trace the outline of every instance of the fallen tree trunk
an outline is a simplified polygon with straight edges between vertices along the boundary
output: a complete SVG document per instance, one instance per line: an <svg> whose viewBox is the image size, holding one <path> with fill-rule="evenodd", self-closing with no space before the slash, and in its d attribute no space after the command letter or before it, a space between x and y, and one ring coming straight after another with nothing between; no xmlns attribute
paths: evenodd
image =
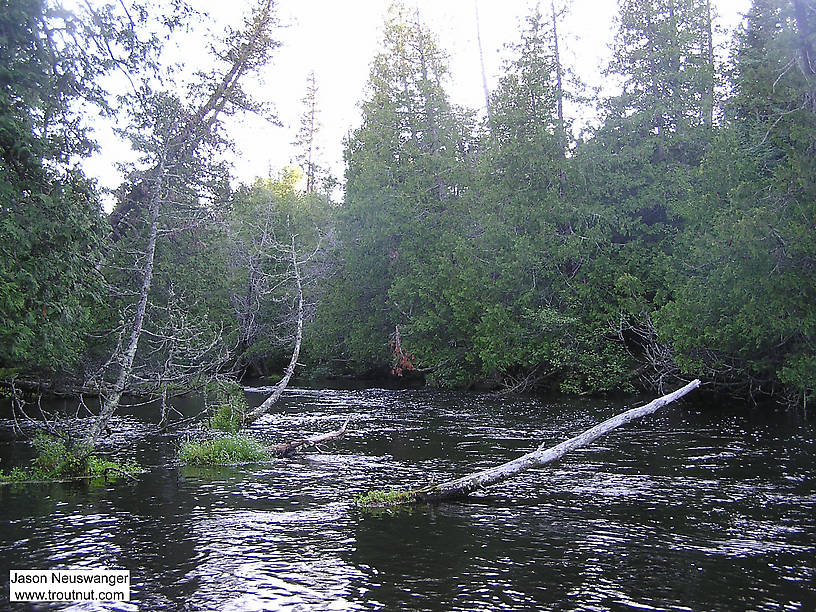
<svg viewBox="0 0 816 612"><path fill-rule="evenodd" d="M700 381L696 379L679 389L656 399L644 406L631 409L615 416L568 440L550 448L545 448L543 444L533 451L506 463L456 479L414 490L394 492L371 492L357 499L358 506L370 507L391 506L459 499L464 498L476 491L513 477L524 471L556 461L569 452L587 445L616 428L642 417L653 413L662 407L680 398L701 385Z"/></svg>
<svg viewBox="0 0 816 612"><path fill-rule="evenodd" d="M348 417L342 426L337 430L327 433L307 438L303 438L280 444L271 447L272 451L281 457L290 457L296 453L300 448L313 447L318 447L319 444L337 439L341 437L346 433L349 420Z"/></svg>

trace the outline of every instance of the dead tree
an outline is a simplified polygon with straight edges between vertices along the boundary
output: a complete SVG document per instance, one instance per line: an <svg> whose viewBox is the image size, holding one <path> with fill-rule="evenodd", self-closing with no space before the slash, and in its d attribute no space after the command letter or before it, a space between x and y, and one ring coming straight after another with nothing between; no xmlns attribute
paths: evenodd
<svg viewBox="0 0 816 612"><path fill-rule="evenodd" d="M340 438L346 433L349 420L348 417L343 425L338 429L328 433L305 438L301 438L273 446L270 450L281 457L291 457L301 448L315 447L319 449L319 445Z"/></svg>
<svg viewBox="0 0 816 612"><path fill-rule="evenodd" d="M476 24L477 42L479 54L483 90L485 101L485 108L488 122L491 122L490 98L485 69L483 49L482 43L478 7L478 0L474 0L475 20Z"/></svg>
<svg viewBox="0 0 816 612"><path fill-rule="evenodd" d="M288 365L281 380L275 386L271 394L261 405L247 412L245 416L245 422L250 423L267 413L272 406L277 402L288 384L294 372L299 354L302 338L304 311L304 304L301 275L299 269L299 264L295 247L295 237L292 235L290 252L292 268L297 290L297 326L293 351Z"/></svg>
<svg viewBox="0 0 816 612"><path fill-rule="evenodd" d="M149 108L154 104L156 115L155 126L169 132L153 134L157 142L154 150L145 152L155 157L155 163L143 185L143 203L147 211L148 225L148 241L145 249L137 302L127 341L117 359L118 371L114 384L105 395L100 412L90 428L85 440L89 449L93 447L106 429L130 381L134 362L142 333L153 276L157 239L160 233L160 211L166 200L171 199L176 188L183 187L184 177L203 146L211 141L220 115L227 107L246 108L251 104L238 84L245 74L265 63L271 50L277 45L269 36L274 22L273 0L262 0L244 31L233 35L229 41L229 46L220 58L229 60L229 65L204 102L179 125L166 125L160 115L162 109L167 108L167 96L147 96L139 101Z"/></svg>
<svg viewBox="0 0 816 612"><path fill-rule="evenodd" d="M617 415L574 437L555 446L547 448L542 444L535 450L511 461L476 473L419 489L393 493L370 494L364 497L361 504L365 506L384 506L403 505L461 499L476 491L511 478L529 469L543 466L559 459L569 452L585 446L613 430L636 419L653 413L662 407L680 398L701 385L700 381L696 379L679 389L652 401L644 406L634 408Z"/></svg>

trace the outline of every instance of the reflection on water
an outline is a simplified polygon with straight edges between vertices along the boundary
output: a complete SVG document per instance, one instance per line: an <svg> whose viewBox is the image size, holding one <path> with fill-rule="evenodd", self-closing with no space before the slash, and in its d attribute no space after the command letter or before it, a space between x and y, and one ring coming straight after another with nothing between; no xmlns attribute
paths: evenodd
<svg viewBox="0 0 816 612"><path fill-rule="evenodd" d="M536 446L542 440L558 442L623 408L610 402L554 403L424 391L292 391L274 412L253 427L253 433L270 442L335 428L349 415L352 430L330 450L294 459L227 468L186 468L173 464L180 433L157 433L150 408L133 407L115 421L113 454L142 461L150 470L136 483L114 483L99 487L52 485L0 488L0 578L0 607L8 606L8 569L117 567L131 569L133 602L117 606L62 606L72 610L452 610L627 609L656 610L816 610L816 469L813 462L816 440L812 424L786 415L673 407L616 432L551 467L533 470L468 502L396 511L361 512L350 504L351 497L370 488L418 485L505 461ZM23 459L26 447L11 442L10 420L0 420L0 456L5 461ZM193 402L179 409L193 415L201 408Z"/></svg>

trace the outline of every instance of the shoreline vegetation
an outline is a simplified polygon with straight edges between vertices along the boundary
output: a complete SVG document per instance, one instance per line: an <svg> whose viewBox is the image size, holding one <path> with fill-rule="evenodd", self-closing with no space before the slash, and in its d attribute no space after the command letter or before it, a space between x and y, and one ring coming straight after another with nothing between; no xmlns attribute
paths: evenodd
<svg viewBox="0 0 816 612"><path fill-rule="evenodd" d="M151 12L127 0L102 7L83 2L67 12L54 0L11 0L0 16L2 75L0 87L0 382L21 419L42 391L98 396L99 406L79 441L64 435L63 466L41 467L43 474L93 470L97 449L127 393L158 399L166 425L174 395L194 390L204 395L206 426L234 435L277 402L289 380L372 375L439 388L578 395L659 392L699 377L708 392L754 405L769 400L805 412L816 395L816 12L803 0L753 0L743 23L717 52L716 0L620 0L606 74L621 92L588 92L565 63L562 1L534 7L523 21L481 110L452 104L446 52L420 12L397 0L390 5L360 104L361 122L345 138L343 182L329 173L319 155L321 91L315 75L309 74L292 165L240 186L230 179L228 115L262 111L270 102L243 89L281 46L275 0L256 0L240 26L212 38L202 72L167 63L164 45L205 18L175 2ZM77 164L96 147L88 120L96 112L114 118L140 161L127 165L110 214L100 205L104 194ZM239 380L274 372L283 376L260 406L248 411ZM249 452L250 445L238 438L207 450L214 458ZM128 92L108 90L112 73L129 75Z"/></svg>

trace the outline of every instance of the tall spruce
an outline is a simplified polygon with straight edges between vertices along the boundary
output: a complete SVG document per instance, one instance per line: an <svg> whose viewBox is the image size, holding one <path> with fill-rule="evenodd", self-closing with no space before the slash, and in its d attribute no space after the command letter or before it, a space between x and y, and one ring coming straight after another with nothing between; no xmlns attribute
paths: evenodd
<svg viewBox="0 0 816 612"><path fill-rule="evenodd" d="M316 187L316 183L320 169L317 163L317 157L319 149L316 138L318 132L320 128L319 113L317 102L317 94L318 90L314 71L310 71L307 80L306 93L302 101L304 108L300 121L300 126L295 140L292 144L296 147L297 151L296 157L306 177L306 194L314 193Z"/></svg>

